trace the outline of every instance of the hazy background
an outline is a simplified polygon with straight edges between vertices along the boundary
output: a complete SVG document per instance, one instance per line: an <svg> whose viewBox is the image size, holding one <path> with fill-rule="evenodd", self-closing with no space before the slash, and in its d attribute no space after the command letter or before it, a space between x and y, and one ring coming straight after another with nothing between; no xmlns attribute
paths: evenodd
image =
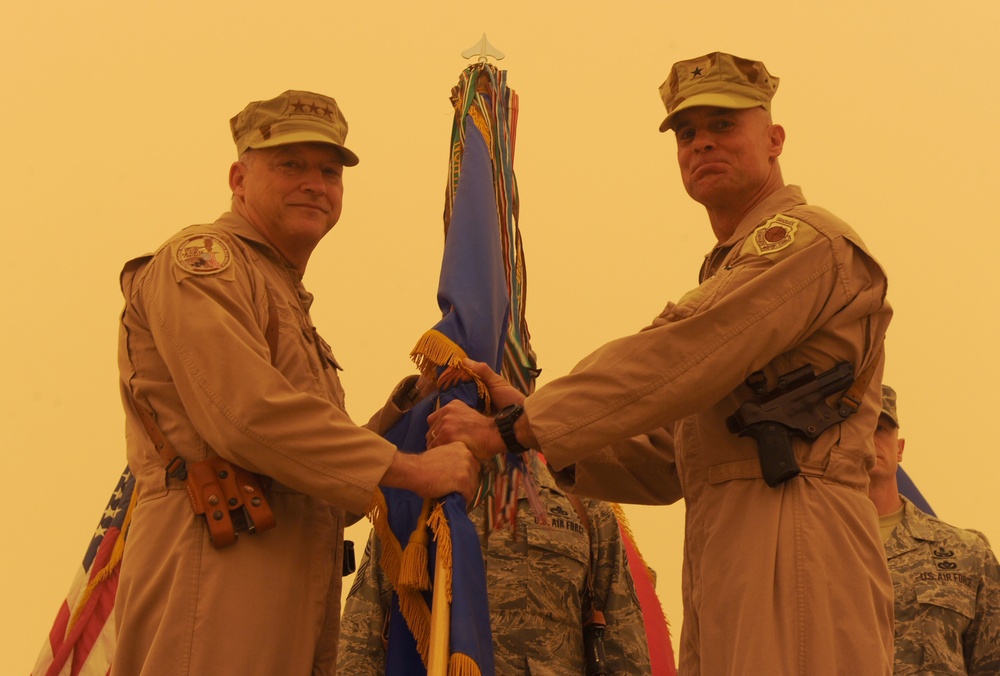
<svg viewBox="0 0 1000 676"><path fill-rule="evenodd" d="M521 100L515 161L521 200L521 227L528 266L528 320L544 383L611 338L635 331L696 283L699 264L713 242L705 214L682 190L671 136L656 132L664 113L656 91L674 61L720 50L763 61L781 81L772 112L788 133L782 162L785 179L854 225L888 271L895 316L889 333L886 380L898 390L907 469L942 519L1000 538L996 492L995 383L1000 380L995 198L998 188L998 4L912 1L641 3L511 1L502 3L251 2L89 3L58 1L8 4L0 13L2 287L0 420L5 488L0 501L8 537L1 570L6 620L0 636L0 672L29 671L125 461L115 351L121 299L117 281L123 261L152 249L184 225L213 220L228 207L227 170L235 155L227 120L246 104L294 88L334 95L351 123L348 143L362 163L347 172L344 218L312 257L305 283L317 295L313 318L343 365L350 414L364 422L399 378L414 371L407 355L418 336L439 318L435 297L443 236L441 223L452 115L447 96L467 62L459 56L485 33L508 57L499 63ZM683 506L626 508L640 549L659 574L658 589L673 630L679 635ZM362 544L368 531L363 523L350 532Z"/></svg>

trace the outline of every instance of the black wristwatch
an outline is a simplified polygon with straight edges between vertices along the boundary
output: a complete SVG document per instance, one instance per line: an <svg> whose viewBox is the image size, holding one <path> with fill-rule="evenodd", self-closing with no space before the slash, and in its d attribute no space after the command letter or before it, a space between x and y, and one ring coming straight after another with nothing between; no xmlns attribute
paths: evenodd
<svg viewBox="0 0 1000 676"><path fill-rule="evenodd" d="M517 420L524 412L524 408L516 404L512 404L503 408L495 417L495 421L508 452L515 453L522 453L530 450L519 443L516 437L514 429L514 425Z"/></svg>

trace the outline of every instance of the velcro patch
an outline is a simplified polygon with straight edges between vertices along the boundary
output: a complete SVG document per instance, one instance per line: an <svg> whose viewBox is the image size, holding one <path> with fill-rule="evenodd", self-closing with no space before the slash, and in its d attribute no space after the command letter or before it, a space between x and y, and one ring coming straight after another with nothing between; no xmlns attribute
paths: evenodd
<svg viewBox="0 0 1000 676"><path fill-rule="evenodd" d="M786 248L793 243L800 221L778 214L757 228L752 234L750 238L758 254L763 255L771 254Z"/></svg>
<svg viewBox="0 0 1000 676"><path fill-rule="evenodd" d="M176 248L174 259L177 266L187 273L199 275L207 275L219 273L227 269L231 262L231 252L224 242L220 239L208 234L197 234L189 237L181 242Z"/></svg>

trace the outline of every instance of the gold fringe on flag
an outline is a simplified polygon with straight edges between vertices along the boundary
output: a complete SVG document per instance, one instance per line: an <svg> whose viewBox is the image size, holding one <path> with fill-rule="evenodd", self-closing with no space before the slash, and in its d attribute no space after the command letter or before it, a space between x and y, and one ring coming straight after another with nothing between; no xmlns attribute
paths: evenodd
<svg viewBox="0 0 1000 676"><path fill-rule="evenodd" d="M479 108L474 106L469 109L469 114L475 125L482 135L486 143L491 159L491 164L496 165L496 159L494 153L493 134L490 125Z"/></svg>
<svg viewBox="0 0 1000 676"><path fill-rule="evenodd" d="M75 608L67 629L67 634L72 630L87 602L97 586L113 575L122 559L125 545L126 534L130 525L131 518L139 491L133 488L127 511L107 564L92 577Z"/></svg>
<svg viewBox="0 0 1000 676"><path fill-rule="evenodd" d="M430 512L430 499L424 499L422 510L414 530L411 534L407 545L404 551L399 577L396 588L401 589L424 591L429 590L431 585L428 568L428 546L429 542L428 519Z"/></svg>
<svg viewBox="0 0 1000 676"><path fill-rule="evenodd" d="M437 545L436 556L444 565L442 569L446 578L442 581L436 580L436 583L444 582L446 586L448 603L452 603L452 543L449 525L441 504L438 502L427 521L427 525L434 535L434 539Z"/></svg>
<svg viewBox="0 0 1000 676"><path fill-rule="evenodd" d="M464 350L444 334L431 328L422 336L411 351L410 356L423 376L438 384L437 368L443 367L447 369L442 375L442 380L472 380L476 382L478 395L484 401L487 411L491 405L488 390L482 380L464 366L462 361L468 357Z"/></svg>
<svg viewBox="0 0 1000 676"><path fill-rule="evenodd" d="M376 489L369 504L367 515L373 525L373 530L382 543L382 554L379 562L397 593L401 613L415 640L423 663L426 669L430 645L430 609L420 590L400 586L399 582L403 565L403 549L391 529L387 518L388 509L384 494Z"/></svg>
<svg viewBox="0 0 1000 676"><path fill-rule="evenodd" d="M382 490L376 489L369 504L367 515L372 524L376 535L382 543L382 551L380 562L391 581L398 579L402 560L402 550L400 545L389 525L387 515L388 507Z"/></svg>
<svg viewBox="0 0 1000 676"><path fill-rule="evenodd" d="M450 658L448 672L448 676L481 676L481 672L478 665L473 658L462 653L453 653Z"/></svg>

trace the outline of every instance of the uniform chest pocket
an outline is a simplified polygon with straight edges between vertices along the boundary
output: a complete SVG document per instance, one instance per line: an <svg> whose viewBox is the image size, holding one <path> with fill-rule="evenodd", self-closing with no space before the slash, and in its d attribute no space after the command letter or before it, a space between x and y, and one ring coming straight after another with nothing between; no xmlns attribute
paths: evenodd
<svg viewBox="0 0 1000 676"><path fill-rule="evenodd" d="M732 286L740 275L741 267L725 266L714 275L687 293L675 304L670 305L663 318L686 318L693 315L703 307L710 305L719 298L723 297Z"/></svg>
<svg viewBox="0 0 1000 676"><path fill-rule="evenodd" d="M342 370L329 345L319 334L308 318L297 308L289 306L278 305L279 327L279 347L296 345L301 347L301 351L309 357L312 372L317 372L319 368L333 368L337 370Z"/></svg>
<svg viewBox="0 0 1000 676"><path fill-rule="evenodd" d="M335 400L342 402L342 394L338 392L338 387L329 387L326 382L338 380L336 374L340 367L328 345L318 336L305 315L296 308L281 303L277 307L278 323L277 356L274 362L276 366L295 388L326 396L326 390L332 389Z"/></svg>
<svg viewBox="0 0 1000 676"><path fill-rule="evenodd" d="M317 352L321 361L325 367L331 367L339 371L343 370L334 355L330 346L319 334L313 326L312 334L316 344Z"/></svg>
<svg viewBox="0 0 1000 676"><path fill-rule="evenodd" d="M549 525L533 524L528 528L529 564L527 587L529 596L538 601L538 610L548 622L563 623L578 630L582 612L582 598L590 568L590 545L588 536L576 516L553 514L551 508L548 515Z"/></svg>
<svg viewBox="0 0 1000 676"><path fill-rule="evenodd" d="M945 673L965 673L963 650L964 633L968 630L975 612L975 590L968 587L962 579L940 577L935 580L921 580L915 585L916 617L908 622L897 619L895 660L897 673L906 674ZM962 575L958 573L942 573L941 575Z"/></svg>
<svg viewBox="0 0 1000 676"><path fill-rule="evenodd" d="M915 585L915 593L916 601L924 612L934 614L951 613L957 616L955 619L963 618L967 621L971 621L975 616L976 586L969 587L963 580L966 576L958 572L952 573L939 573L940 580L922 582Z"/></svg>

